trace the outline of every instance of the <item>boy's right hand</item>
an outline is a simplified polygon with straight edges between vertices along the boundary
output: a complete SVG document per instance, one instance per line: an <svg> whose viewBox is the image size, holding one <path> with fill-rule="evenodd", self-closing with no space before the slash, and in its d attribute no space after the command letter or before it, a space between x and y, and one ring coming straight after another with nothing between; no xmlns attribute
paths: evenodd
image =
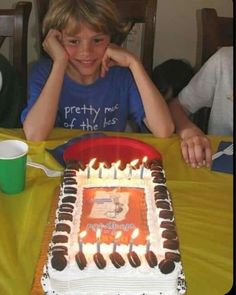
<svg viewBox="0 0 236 295"><path fill-rule="evenodd" d="M202 167L203 166L210 167L212 163L212 151L210 142L209 138L199 129L197 128L193 128L191 129L185 130L185 134L181 136L182 140L181 143L181 147L182 155L186 163L190 165L194 168Z"/></svg>
<svg viewBox="0 0 236 295"><path fill-rule="evenodd" d="M62 44L62 35L60 31L54 29L50 29L44 40L42 45L44 50L45 50L52 59L55 62L59 61L58 62L67 64L68 60L68 55Z"/></svg>

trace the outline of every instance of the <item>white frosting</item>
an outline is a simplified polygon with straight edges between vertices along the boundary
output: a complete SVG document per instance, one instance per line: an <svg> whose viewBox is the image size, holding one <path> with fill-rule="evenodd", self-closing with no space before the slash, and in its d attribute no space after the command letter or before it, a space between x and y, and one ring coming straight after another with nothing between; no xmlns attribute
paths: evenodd
<svg viewBox="0 0 236 295"><path fill-rule="evenodd" d="M112 264L109 255L112 251L113 247L113 243L110 244L100 243L100 250L104 257L107 263L105 269L98 269L93 260L93 255L97 250L97 245L90 243L83 244L83 253L86 255L87 265L83 270L80 270L75 260L75 255L79 251L78 236L80 229L81 216L83 204L83 191L85 188L100 187L119 187L142 188L145 192L145 199L147 210L147 223L150 234L150 248L157 256L158 263L165 258L165 251L179 253L179 250L171 250L163 248L163 239L162 234L163 228L160 228L160 223L165 219L159 218L159 211L163 210L156 207L154 196L154 188L157 184L152 183L151 170L144 168L143 179L140 178L140 169L132 170L132 175L130 175L130 171L127 167L124 171L116 170L117 175L114 174L114 167L102 170L102 178L99 178L99 169L95 170L90 168L90 178L88 178L88 168L83 171L76 172L76 179L78 184L66 186L77 188L76 204L74 204L73 221L63 221L71 226L71 233L59 232L54 231L54 235L61 234L68 236L68 246L67 265L63 271L57 271L50 264L51 256L50 250L47 264L44 268L44 275L42 278L43 289L49 293L46 294L71 295L88 295L92 294L101 295L155 295L164 294L168 295L183 294L185 291L185 279L182 270L181 262L175 262L175 268L170 274L162 274L158 266L151 268L145 259L146 245L138 245L133 244L133 249L138 255L141 261L141 266L135 268L130 265L127 256L129 249L129 245L121 244L117 244L116 250L121 254L125 261L125 265L118 269ZM62 198L70 194L64 194L64 184L61 189L58 209L62 202ZM173 210L170 196L167 189L168 200L171 210ZM112 219L107 221L112 224ZM53 246L52 242L49 246ZM56 217L56 224L58 220Z"/></svg>

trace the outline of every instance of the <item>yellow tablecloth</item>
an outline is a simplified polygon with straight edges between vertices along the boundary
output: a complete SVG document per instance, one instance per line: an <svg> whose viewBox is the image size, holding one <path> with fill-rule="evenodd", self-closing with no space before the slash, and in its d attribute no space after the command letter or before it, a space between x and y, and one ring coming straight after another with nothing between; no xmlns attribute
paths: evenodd
<svg viewBox="0 0 236 295"><path fill-rule="evenodd" d="M226 293L231 289L233 281L233 176L225 173L213 172L206 168L193 169L185 164L182 160L179 145L179 138L175 135L167 139L158 139L149 134L120 133L119 135L135 138L143 141L157 148L163 156L163 163L167 179L167 185L172 194L183 265L187 283L187 295L221 295ZM0 192L0 295L29 295L39 254L44 231L46 226L51 203L55 188L60 184L60 178L48 178L42 170L27 166L27 180L25 192L16 195L8 196ZM37 143L29 142L29 154L32 160L45 164L54 169L62 169L60 165L46 152L45 148L53 148L71 138L83 133L77 130L69 130L55 129L49 140ZM22 130L0 129L0 140L16 138L25 140ZM211 140L214 152L221 140L232 141L232 137L211 137Z"/></svg>

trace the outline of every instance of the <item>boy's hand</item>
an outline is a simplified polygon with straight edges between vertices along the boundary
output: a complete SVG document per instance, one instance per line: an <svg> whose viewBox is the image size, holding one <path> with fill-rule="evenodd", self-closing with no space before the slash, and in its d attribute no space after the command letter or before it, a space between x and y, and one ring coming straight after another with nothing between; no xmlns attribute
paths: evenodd
<svg viewBox="0 0 236 295"><path fill-rule="evenodd" d="M138 58L133 54L127 50L115 44L112 44L111 42L107 48L103 57L102 62L101 73L101 77L104 77L106 73L109 69L111 66L118 65L124 67L129 67L129 69L131 65L134 61L138 61Z"/></svg>
<svg viewBox="0 0 236 295"><path fill-rule="evenodd" d="M43 42L43 49L47 52L54 62L58 61L61 62L65 62L67 65L68 59L68 55L62 44L62 35L60 31L54 29L50 29Z"/></svg>
<svg viewBox="0 0 236 295"><path fill-rule="evenodd" d="M212 153L210 141L204 133L198 131L197 129L195 133L192 129L192 134L188 134L188 136L182 137L181 147L182 155L186 163L191 165L194 168L196 168L204 166L210 167L212 163Z"/></svg>

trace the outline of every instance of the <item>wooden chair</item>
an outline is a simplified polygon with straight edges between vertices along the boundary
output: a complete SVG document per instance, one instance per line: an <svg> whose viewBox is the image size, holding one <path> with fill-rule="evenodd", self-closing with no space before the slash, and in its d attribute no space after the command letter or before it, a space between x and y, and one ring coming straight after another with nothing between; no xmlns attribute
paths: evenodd
<svg viewBox="0 0 236 295"><path fill-rule="evenodd" d="M200 11L198 26L198 31L199 41L198 48L200 52L200 56L198 62L199 69L209 58L212 55L221 47L226 46L233 46L233 18L229 17L222 17L217 15L217 11L213 8L202 8ZM193 120L206 134L208 127L208 121L210 112L210 108L204 107L194 114Z"/></svg>
<svg viewBox="0 0 236 295"><path fill-rule="evenodd" d="M36 0L36 4L37 10L36 8L38 20L39 37L40 47L40 55L43 56L45 55L45 53L42 46L43 39L42 30L42 25L44 17L48 9L50 0Z"/></svg>
<svg viewBox="0 0 236 295"><path fill-rule="evenodd" d="M153 65L153 56L154 46L155 28L156 16L157 0L113 0L117 7L120 12L122 18L126 21L131 23L132 25L131 27L139 23L143 24L142 40L141 45L141 59L144 66L150 76L151 76Z"/></svg>
<svg viewBox="0 0 236 295"><path fill-rule="evenodd" d="M27 94L27 60L28 62L27 55L27 51L28 29L28 23L30 14L32 7L32 3L27 1L20 1L16 3L15 8L9 9L0 9L0 48L7 37L11 39L10 45L12 53L12 64L15 68L18 74L22 80L25 93L25 102L27 98L26 92Z"/></svg>
<svg viewBox="0 0 236 295"><path fill-rule="evenodd" d="M221 47L226 46L233 46L233 17L222 17L217 15L217 11L213 8L204 8L200 10L201 21L201 25L198 27L201 31L201 65L203 65L209 58L212 55Z"/></svg>
<svg viewBox="0 0 236 295"><path fill-rule="evenodd" d="M144 24L142 39L141 54L141 59L144 67L151 76L153 64L153 56L154 44L155 28L156 14L157 0L113 0L117 7L123 20L130 22L132 27L137 23ZM45 14L48 8L49 0L37 0L38 15L39 27L41 30L41 25ZM42 42L42 33L40 29L40 39ZM43 54L43 50L41 46L41 54Z"/></svg>

